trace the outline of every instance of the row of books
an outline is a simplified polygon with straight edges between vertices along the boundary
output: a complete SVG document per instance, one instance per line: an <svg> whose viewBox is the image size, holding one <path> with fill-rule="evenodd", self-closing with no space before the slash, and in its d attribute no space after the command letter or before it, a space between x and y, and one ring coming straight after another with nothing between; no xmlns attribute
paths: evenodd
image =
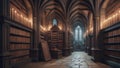
<svg viewBox="0 0 120 68"><path fill-rule="evenodd" d="M120 43L120 37L112 37L114 38L109 38L104 40L105 42L110 43Z"/></svg>
<svg viewBox="0 0 120 68"><path fill-rule="evenodd" d="M10 42L14 42L25 43L30 43L31 39L30 41L30 38L21 37L15 36L10 36Z"/></svg>
<svg viewBox="0 0 120 68"><path fill-rule="evenodd" d="M49 42L53 43L55 42L56 43L63 43L63 41L53 40Z"/></svg>
<svg viewBox="0 0 120 68"><path fill-rule="evenodd" d="M120 50L118 49L120 49L120 45L109 45L105 46L105 48L112 49Z"/></svg>
<svg viewBox="0 0 120 68"><path fill-rule="evenodd" d="M63 35L58 34L54 35L55 34L49 35L51 34L47 34L48 38L54 38L63 39Z"/></svg>
<svg viewBox="0 0 120 68"><path fill-rule="evenodd" d="M52 38L51 40L56 41L60 40L58 39L56 39Z"/></svg>
<svg viewBox="0 0 120 68"><path fill-rule="evenodd" d="M109 36L107 37L111 36L120 35L120 29L116 29L118 30L111 31L106 34L106 36Z"/></svg>
<svg viewBox="0 0 120 68"><path fill-rule="evenodd" d="M12 4L10 4L10 18L15 21L20 23L28 27L32 28L32 23L33 25L32 18L29 18L28 14L27 14L20 10L15 6Z"/></svg>
<svg viewBox="0 0 120 68"><path fill-rule="evenodd" d="M51 34L53 35L57 35L59 33L55 32L53 33Z"/></svg>
<svg viewBox="0 0 120 68"><path fill-rule="evenodd" d="M108 27L116 23L120 22L120 15L119 10L120 12L119 8L118 11L116 8L115 11L114 11L110 14L108 15L106 19L107 19L106 22L102 23L104 24L103 27L104 28Z"/></svg>
<svg viewBox="0 0 120 68"><path fill-rule="evenodd" d="M110 61L119 62L120 64L120 60L116 59L114 56L111 56L107 57L108 62L110 59Z"/></svg>
<svg viewBox="0 0 120 68"><path fill-rule="evenodd" d="M8 49L12 50L25 49L30 49L30 44L10 44L10 48Z"/></svg>
<svg viewBox="0 0 120 68"><path fill-rule="evenodd" d="M11 52L11 56L14 57L18 57L22 56L27 55L29 54L29 50L24 50L20 51L15 51Z"/></svg>
<svg viewBox="0 0 120 68"><path fill-rule="evenodd" d="M13 34L25 36L30 37L30 33L22 30L20 29L16 29L18 28L11 27L10 29L10 33Z"/></svg>
<svg viewBox="0 0 120 68"><path fill-rule="evenodd" d="M105 51L106 55L112 55L110 56L120 57L120 53L119 52L111 51Z"/></svg>
<svg viewBox="0 0 120 68"><path fill-rule="evenodd" d="M63 47L63 42L64 44L63 39L63 32L59 31L60 30L56 31L52 30L54 31L51 31L47 33L48 37L48 43L50 46L54 46L59 49L59 48L62 49Z"/></svg>
<svg viewBox="0 0 120 68"><path fill-rule="evenodd" d="M59 36L57 35L52 35L51 37L55 38L59 38Z"/></svg>
<svg viewBox="0 0 120 68"><path fill-rule="evenodd" d="M106 27L109 27L108 29L112 29L108 32L105 31L105 33L104 33L104 43L108 43L104 45L105 48L104 53L106 55L107 58L104 58L110 60L110 61L115 61L115 62L118 62L120 60L116 59L117 57L120 57L120 53L119 52L120 51L120 45L119 44L120 44L120 29L119 28L115 28L117 25L111 26L112 25L119 22L113 22L113 20L110 21L109 22L108 24L106 24L105 28L107 29ZM111 27L109 27L110 25ZM112 43L111 45L110 43ZM113 28L114 28L114 29ZM109 44L108 44L109 43Z"/></svg>
<svg viewBox="0 0 120 68"><path fill-rule="evenodd" d="M30 58L28 54L27 56L25 56L17 58L12 59L9 61L13 64L20 63L24 61L29 58Z"/></svg>

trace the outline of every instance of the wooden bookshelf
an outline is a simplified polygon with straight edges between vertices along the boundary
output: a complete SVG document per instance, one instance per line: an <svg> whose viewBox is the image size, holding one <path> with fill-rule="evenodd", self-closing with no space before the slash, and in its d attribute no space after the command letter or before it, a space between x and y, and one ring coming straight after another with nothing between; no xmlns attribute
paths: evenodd
<svg viewBox="0 0 120 68"><path fill-rule="evenodd" d="M27 62L30 62L32 58L33 57L29 56L34 54L30 53L30 50L32 50L33 44L32 46L33 42L32 35L33 31L32 29L24 25L10 19L5 17L0 17L0 22L3 22L0 24L1 28L0 31L1 33L0 38L1 36L1 48L0 50L1 54L0 58L1 56L0 60L2 61L1 64L1 65L5 66L10 66L12 68L18 68L18 66ZM7 68L9 67L5 67Z"/></svg>
<svg viewBox="0 0 120 68"><path fill-rule="evenodd" d="M9 48L8 49L11 54L11 58L10 62L11 62L13 66L19 63L22 63L27 61L30 60L30 55L31 41L31 32L17 27L18 26L12 26L14 25L10 26L9 35Z"/></svg>
<svg viewBox="0 0 120 68"><path fill-rule="evenodd" d="M104 58L106 62L109 61L111 61L119 64L120 62L120 22L119 22L115 24L111 26L110 26L107 28L103 29L103 36L104 34L103 39L104 51L104 55L105 57Z"/></svg>
<svg viewBox="0 0 120 68"><path fill-rule="evenodd" d="M56 59L61 57L62 56L62 52L64 44L64 32L60 30L59 29L57 26L53 26L51 29L51 31L47 32L47 37L48 35L47 39L51 53L52 58L55 58Z"/></svg>

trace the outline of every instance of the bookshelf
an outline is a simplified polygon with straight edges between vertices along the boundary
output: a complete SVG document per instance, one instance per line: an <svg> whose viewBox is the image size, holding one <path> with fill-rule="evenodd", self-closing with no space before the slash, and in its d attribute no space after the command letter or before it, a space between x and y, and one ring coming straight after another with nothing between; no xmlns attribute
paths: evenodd
<svg viewBox="0 0 120 68"><path fill-rule="evenodd" d="M8 49L11 55L11 57L10 62L11 62L13 66L17 64L25 62L30 61L30 55L31 41L31 32L26 30L22 28L16 27L18 26L11 25L9 31L9 48Z"/></svg>
<svg viewBox="0 0 120 68"><path fill-rule="evenodd" d="M120 63L120 22L117 23L104 29L103 30L103 35L104 35L103 39L104 51L104 57L105 55L104 59L105 57L105 62L110 61L117 63Z"/></svg>
<svg viewBox="0 0 120 68"><path fill-rule="evenodd" d="M6 25L7 23L9 28L5 28L8 30L8 36L7 36L9 41L8 41L7 45L8 43L7 47L11 57L10 57L9 61L10 59L10 63L12 67L13 67L22 63L29 62L31 60L31 56L32 54L30 53L33 46L31 45L33 44L32 35L33 24L32 15L30 15L30 11L32 10L28 11L24 11L23 6L15 4L15 2L14 1L10 1L10 11L9 9L10 15L9 20L6 19Z"/></svg>
<svg viewBox="0 0 120 68"><path fill-rule="evenodd" d="M10 19L5 17L0 17L0 22L2 22L0 25L1 27L0 31L1 33L0 38L1 36L1 46L0 53L1 51L1 56L0 60L2 61L1 63L1 67L2 65L7 66L9 67L5 67L8 68L9 68L10 65L11 68L18 68L19 66L19 65L30 62L32 58L33 57L29 56L34 54L29 52L31 51L33 47L32 43L33 45L32 32L33 34L33 29L30 28L24 25Z"/></svg>
<svg viewBox="0 0 120 68"><path fill-rule="evenodd" d="M2 43L2 46L4 46L4 49L2 50L6 50L8 52L9 56L10 57L5 60L9 62L11 67L17 67L17 65L19 65L23 63L30 62L31 58L30 55L30 51L32 47L33 42L32 41L32 29L16 22L12 20L4 18L3 18L2 22L4 23L0 24L2 25L0 26L5 28L2 28L7 30L3 31L2 32L3 35L2 36L3 39L1 40L5 43L3 44L7 44L8 45L3 45ZM8 42L5 42L6 40Z"/></svg>
<svg viewBox="0 0 120 68"><path fill-rule="evenodd" d="M52 30L47 32L47 37L48 35L47 39L51 53L51 57L56 59L62 57L62 52L64 44L64 32L60 30L59 29L57 26L54 26L50 29Z"/></svg>

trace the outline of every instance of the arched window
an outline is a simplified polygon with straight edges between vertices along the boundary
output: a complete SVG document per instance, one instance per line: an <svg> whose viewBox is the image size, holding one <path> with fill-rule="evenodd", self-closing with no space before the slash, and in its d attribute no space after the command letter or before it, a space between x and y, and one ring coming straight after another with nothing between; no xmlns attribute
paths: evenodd
<svg viewBox="0 0 120 68"><path fill-rule="evenodd" d="M52 24L53 22L53 26L58 24L57 19L54 18Z"/></svg>
<svg viewBox="0 0 120 68"><path fill-rule="evenodd" d="M75 29L75 41L82 41L82 28L81 30L80 26L77 26Z"/></svg>

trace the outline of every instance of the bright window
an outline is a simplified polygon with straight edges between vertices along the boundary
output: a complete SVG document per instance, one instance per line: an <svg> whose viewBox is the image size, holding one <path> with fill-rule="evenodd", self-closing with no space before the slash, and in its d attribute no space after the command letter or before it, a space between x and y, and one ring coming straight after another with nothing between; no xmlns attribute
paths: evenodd
<svg viewBox="0 0 120 68"><path fill-rule="evenodd" d="M75 41L82 41L82 31L80 27L81 26L77 26L75 29Z"/></svg>
<svg viewBox="0 0 120 68"><path fill-rule="evenodd" d="M53 19L53 25L57 25L58 21L57 23L57 19Z"/></svg>

